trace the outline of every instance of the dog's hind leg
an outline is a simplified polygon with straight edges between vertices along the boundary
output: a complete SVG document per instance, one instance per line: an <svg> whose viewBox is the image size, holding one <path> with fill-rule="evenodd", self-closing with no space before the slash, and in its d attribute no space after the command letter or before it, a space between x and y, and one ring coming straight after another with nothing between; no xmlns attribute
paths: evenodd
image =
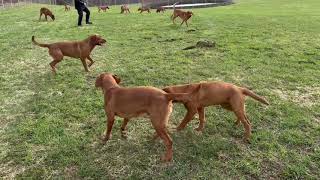
<svg viewBox="0 0 320 180"><path fill-rule="evenodd" d="M166 130L165 128L165 127L158 130L157 131L158 134L163 141L166 147L166 151L165 155L161 157L161 160L165 162L171 161L172 159L173 153L172 140Z"/></svg>
<svg viewBox="0 0 320 180"><path fill-rule="evenodd" d="M205 123L205 112L204 107L201 107L197 108L197 109L199 116L199 126L196 128L194 129L197 131L202 131L204 127Z"/></svg>
<svg viewBox="0 0 320 180"><path fill-rule="evenodd" d="M233 110L230 104L228 103L224 103L226 104L221 104L221 107L227 110L232 111L233 111ZM237 126L239 126L241 122L239 122L241 121L237 118L236 122L234 124Z"/></svg>
<svg viewBox="0 0 320 180"><path fill-rule="evenodd" d="M45 20L48 21L47 19L47 15L45 13Z"/></svg>
<svg viewBox="0 0 320 180"><path fill-rule="evenodd" d="M245 131L244 139L248 142L249 142L251 134L251 126L249 122L247 121L244 109L244 99L241 97L234 97L231 99L231 103L230 103L235 114L238 120L239 121L244 125Z"/></svg>
<svg viewBox="0 0 320 180"><path fill-rule="evenodd" d="M121 134L123 138L127 138L127 128L126 127L129 121L129 119L128 118L124 118L123 123L121 127Z"/></svg>
<svg viewBox="0 0 320 180"><path fill-rule="evenodd" d="M61 51L57 50L50 50L49 48L49 53L50 55L53 59L53 61L49 63L51 67L54 74L56 74L56 64L57 64L61 61L63 60L63 53L62 55Z"/></svg>
<svg viewBox="0 0 320 180"><path fill-rule="evenodd" d="M172 143L173 145L172 140L166 130L166 124L165 124L167 120L161 119L158 118L163 118L163 116L161 117L151 117L152 124L154 128L155 129L157 134L163 141L166 147L166 153L161 158L161 160L167 162L172 160L173 152ZM164 118L168 118L168 115L167 117ZM155 137L157 137L156 135Z"/></svg>

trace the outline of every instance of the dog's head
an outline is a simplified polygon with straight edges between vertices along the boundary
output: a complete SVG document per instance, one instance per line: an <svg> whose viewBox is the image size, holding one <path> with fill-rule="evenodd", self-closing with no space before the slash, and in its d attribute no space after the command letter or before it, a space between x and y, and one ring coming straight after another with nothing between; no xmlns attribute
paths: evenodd
<svg viewBox="0 0 320 180"><path fill-rule="evenodd" d="M106 40L101 37L102 36L96 35L91 35L89 38L90 42L92 45L96 45L101 46L106 43Z"/></svg>
<svg viewBox="0 0 320 180"><path fill-rule="evenodd" d="M54 22L55 18L55 17L52 13L51 17Z"/></svg>
<svg viewBox="0 0 320 180"><path fill-rule="evenodd" d="M189 11L185 12L191 17L193 14L193 12Z"/></svg>
<svg viewBox="0 0 320 180"><path fill-rule="evenodd" d="M140 7L139 6L138 11L141 11L143 9Z"/></svg>
<svg viewBox="0 0 320 180"><path fill-rule="evenodd" d="M103 73L99 75L96 79L95 83L95 87L97 87L98 89L98 87L102 88L104 83L105 81L105 83L114 84L118 84L122 81L121 80L117 75L109 73Z"/></svg>

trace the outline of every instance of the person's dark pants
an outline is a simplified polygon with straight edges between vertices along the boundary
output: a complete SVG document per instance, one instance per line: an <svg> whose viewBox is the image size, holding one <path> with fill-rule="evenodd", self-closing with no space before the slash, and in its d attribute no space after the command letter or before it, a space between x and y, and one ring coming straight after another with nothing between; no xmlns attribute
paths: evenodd
<svg viewBox="0 0 320 180"><path fill-rule="evenodd" d="M82 24L83 12L83 10L86 14L86 23L89 23L90 13L89 9L87 7L83 7L85 8L77 9L79 17L78 18L78 25L81 25Z"/></svg>

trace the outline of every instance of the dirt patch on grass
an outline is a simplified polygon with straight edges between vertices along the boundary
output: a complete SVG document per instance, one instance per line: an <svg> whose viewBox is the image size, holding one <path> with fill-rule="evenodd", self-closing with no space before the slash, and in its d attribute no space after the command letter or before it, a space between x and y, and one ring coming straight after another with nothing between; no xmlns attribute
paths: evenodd
<svg viewBox="0 0 320 180"><path fill-rule="evenodd" d="M69 166L65 168L64 171L65 177L68 179L76 179L80 178L78 176L78 168L75 166Z"/></svg>
<svg viewBox="0 0 320 180"><path fill-rule="evenodd" d="M299 104L300 106L309 107L310 107L318 103L320 98L320 87L298 87L294 90L276 89L272 90L273 92L283 100L290 101Z"/></svg>
<svg viewBox="0 0 320 180"><path fill-rule="evenodd" d="M20 165L14 165L13 161L11 161L4 163L0 164L0 176L5 179L13 179L17 176L16 175L23 173L26 169L26 168Z"/></svg>
<svg viewBox="0 0 320 180"><path fill-rule="evenodd" d="M187 50L197 48L214 48L216 45L217 44L213 41L205 40L202 40L198 41L195 45L184 48L183 50Z"/></svg>

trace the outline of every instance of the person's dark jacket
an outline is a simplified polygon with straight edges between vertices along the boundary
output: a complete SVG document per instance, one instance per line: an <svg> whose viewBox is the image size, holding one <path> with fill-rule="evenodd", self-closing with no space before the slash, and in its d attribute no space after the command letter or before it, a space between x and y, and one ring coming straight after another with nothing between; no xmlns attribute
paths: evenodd
<svg viewBox="0 0 320 180"><path fill-rule="evenodd" d="M75 0L75 9L82 9L86 7L84 0Z"/></svg>

